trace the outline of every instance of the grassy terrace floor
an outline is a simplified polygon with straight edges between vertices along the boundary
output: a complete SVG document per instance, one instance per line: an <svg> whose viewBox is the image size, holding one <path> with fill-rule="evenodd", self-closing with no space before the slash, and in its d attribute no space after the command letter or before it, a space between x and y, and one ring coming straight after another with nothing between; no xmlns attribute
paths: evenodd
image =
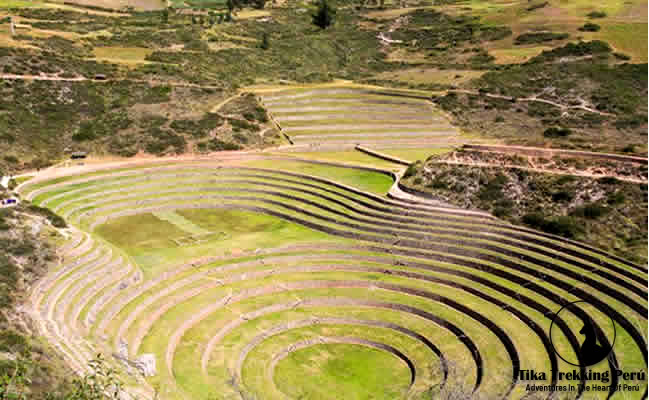
<svg viewBox="0 0 649 400"><path fill-rule="evenodd" d="M453 143L457 135L457 131L428 101L425 94L413 91L403 91L350 86L329 86L323 87L311 87L300 89L292 89L261 93L262 102L272 115L274 119L295 144L304 144L317 145L322 144L346 146L357 144L388 146L392 143L401 143L408 138L408 146L436 141L442 143Z"/></svg>
<svg viewBox="0 0 649 400"><path fill-rule="evenodd" d="M593 305L562 316L552 339L559 352L573 358L581 341L582 313L589 315L608 339L613 337L610 314L616 325L615 360L624 371L643 369L646 364L647 269L579 244L564 241L467 211L386 198L392 177L380 172L281 159L217 163L161 164L88 173L25 185L23 195L65 217L76 227L68 245L62 248L62 267L51 272L31 300L43 321L39 329L78 367L97 350L135 359L143 354L154 354L158 371L145 381L165 399L228 398L238 393L271 399L289 397L327 398L333 393L345 393L345 398L366 399L378 392L390 398L428 398L441 388L458 388L490 398L522 398L525 386L514 384L513 374L520 369L572 371L573 367L558 360L550 347L548 333L553 314L568 301L585 300ZM647 382L640 382L640 393L614 393L613 399L641 398ZM612 366L601 362L593 371L609 371ZM367 165L390 168L390 163L367 161ZM363 156L350 153L350 162L363 162ZM420 157L396 150L394 155Z"/></svg>

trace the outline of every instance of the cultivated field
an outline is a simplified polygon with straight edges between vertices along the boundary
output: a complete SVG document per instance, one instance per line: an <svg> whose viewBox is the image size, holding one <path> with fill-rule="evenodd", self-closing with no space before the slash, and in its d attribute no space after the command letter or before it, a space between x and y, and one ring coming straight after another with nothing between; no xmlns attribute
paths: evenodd
<svg viewBox="0 0 649 400"><path fill-rule="evenodd" d="M144 378L126 377L131 384L140 379L140 396L149 397L156 390L164 399L251 398L367 399L428 398L450 392L474 393L477 398L522 398L526 385L515 379L520 369L571 371L573 367L560 361L552 349L548 333L553 314L568 301L584 300L593 305L561 316L551 342L574 360L580 341L581 318L587 313L608 339L613 337L609 316L613 318L617 334L611 359L594 367L593 371L640 370L646 366L647 269L582 244L506 224L488 215L414 199L393 188L391 173L278 158L239 160L144 164L27 182L20 191L28 200L54 211L71 223L68 242L59 249L62 264L38 284L31 300L43 333L79 371L97 351L115 355L113 363L127 363L134 372L139 357L153 355L156 361L155 375ZM613 399L642 398L646 385L642 381L640 393L613 393ZM584 398L605 398L607 393L585 394Z"/></svg>
<svg viewBox="0 0 649 400"><path fill-rule="evenodd" d="M393 147L446 146L458 142L458 132L441 113L433 107L425 94L420 92L392 90L351 86L329 86L283 90L261 94L262 102L286 136L298 147L341 149L353 147L358 144L379 148Z"/></svg>

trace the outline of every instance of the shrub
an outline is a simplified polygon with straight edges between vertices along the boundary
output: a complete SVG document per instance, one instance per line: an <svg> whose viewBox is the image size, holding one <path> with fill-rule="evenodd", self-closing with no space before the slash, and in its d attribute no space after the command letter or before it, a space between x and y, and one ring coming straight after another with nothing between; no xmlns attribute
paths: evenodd
<svg viewBox="0 0 649 400"><path fill-rule="evenodd" d="M614 52L613 55L615 58L620 60L627 61L631 59L631 57L625 54L617 52Z"/></svg>
<svg viewBox="0 0 649 400"><path fill-rule="evenodd" d="M79 142L91 140L95 139L97 136L95 132L95 128L92 122L88 121L83 121L80 125L78 131L72 136L72 140Z"/></svg>
<svg viewBox="0 0 649 400"><path fill-rule="evenodd" d="M489 27L485 26L480 28L479 37L480 40L490 41L494 41L503 39L513 34L510 28L505 26L499 26Z"/></svg>
<svg viewBox="0 0 649 400"><path fill-rule="evenodd" d="M530 5L527 9L527 11L534 11L534 10L542 8L548 5L550 3L547 1L544 2Z"/></svg>
<svg viewBox="0 0 649 400"><path fill-rule="evenodd" d="M619 184L620 182L618 179L614 177L607 176L605 177L599 178L598 181L600 184L607 185L612 185Z"/></svg>
<svg viewBox="0 0 649 400"><path fill-rule="evenodd" d="M319 0L318 7L316 13L312 15L312 20L314 24L322 29L326 29L328 27L333 24L336 11L333 7L330 6L327 0Z"/></svg>
<svg viewBox="0 0 649 400"><path fill-rule="evenodd" d="M578 221L571 217L563 216L551 218L547 218L541 213L536 212L527 214L522 217L522 222L530 227L541 230L545 232L571 238L575 237L581 230L581 228Z"/></svg>
<svg viewBox="0 0 649 400"><path fill-rule="evenodd" d="M590 219L596 219L604 215L610 211L607 207L596 203L591 203L579 207L574 210L571 214L579 217Z"/></svg>
<svg viewBox="0 0 649 400"><path fill-rule="evenodd" d="M260 48L264 50L266 50L270 48L270 42L268 33L264 32L262 36L262 39L260 44Z"/></svg>
<svg viewBox="0 0 649 400"><path fill-rule="evenodd" d="M568 43L564 46L553 49L552 50L544 51L538 56L533 58L530 62L542 62L551 60L562 57L578 57L588 55L602 54L611 52L612 48L606 42L598 40L593 40L591 41L580 41L577 43Z"/></svg>
<svg viewBox="0 0 649 400"><path fill-rule="evenodd" d="M567 202L571 201L574 197L574 193L571 191L565 190L561 190L552 194L552 200L555 202Z"/></svg>
<svg viewBox="0 0 649 400"><path fill-rule="evenodd" d="M157 128L159 127L154 127L149 130L150 137L145 147L146 151L153 154L161 154L167 151L171 146L174 152L178 154L184 152L186 145L186 141L184 137L176 134L168 130Z"/></svg>
<svg viewBox="0 0 649 400"><path fill-rule="evenodd" d="M543 132L544 137L550 138L554 138L565 137L569 136L572 132L569 128L553 127L547 129Z"/></svg>
<svg viewBox="0 0 649 400"><path fill-rule="evenodd" d="M221 117L217 114L211 113L207 113L204 117L199 120L191 120L187 119L179 120L174 120L170 125L171 128L178 132L185 132L190 134L194 137L198 138L207 136L209 132L221 125L223 121Z"/></svg>
<svg viewBox="0 0 649 400"><path fill-rule="evenodd" d="M636 128L643 125L647 123L647 116L639 114L632 114L634 115L623 116L619 118L614 122L614 126L618 129L631 129Z"/></svg>
<svg viewBox="0 0 649 400"><path fill-rule="evenodd" d="M248 143L249 139L244 135L240 133L236 133L232 135L233 139L234 139L238 142L243 144Z"/></svg>
<svg viewBox="0 0 649 400"><path fill-rule="evenodd" d="M504 186L508 181L508 177L500 173L498 173L495 177L491 178L480 190L477 195L480 200L485 201L493 201L501 199L503 195L502 190Z"/></svg>
<svg viewBox="0 0 649 400"><path fill-rule="evenodd" d="M515 44L518 45L540 43L557 40L563 40L568 38L569 34L565 33L543 32L530 32L518 36L515 40Z"/></svg>
<svg viewBox="0 0 649 400"><path fill-rule="evenodd" d="M156 104L166 102L170 100L169 96L172 90L171 86L163 85L157 85L149 88L146 93L141 100L142 103L147 104Z"/></svg>
<svg viewBox="0 0 649 400"><path fill-rule="evenodd" d="M505 121L504 117L499 115L500 116L497 116L494 120L494 122L499 123L501 123Z"/></svg>
<svg viewBox="0 0 649 400"><path fill-rule="evenodd" d="M410 164L406 170L403 176L404 179L408 178L415 175L417 173L419 166L420 162L418 160L417 162Z"/></svg>
<svg viewBox="0 0 649 400"><path fill-rule="evenodd" d="M10 223L8 222L6 217L6 213L2 212L4 213L0 213L0 231L2 231L10 229L11 227Z"/></svg>
<svg viewBox="0 0 649 400"><path fill-rule="evenodd" d="M629 144L625 146L621 149L621 152L626 153L634 153L635 151L635 145L631 144Z"/></svg>
<svg viewBox="0 0 649 400"><path fill-rule="evenodd" d="M66 228L67 225L64 219L49 209L30 204L27 208L28 211L35 213L42 216L46 217L51 224L55 227L60 228Z"/></svg>
<svg viewBox="0 0 649 400"><path fill-rule="evenodd" d="M233 118L231 118L227 121L232 125L232 129L234 132L238 132L242 130L246 130L254 132L258 132L259 128L256 124L251 123L245 120L241 120Z"/></svg>
<svg viewBox="0 0 649 400"><path fill-rule="evenodd" d="M6 285L11 289L15 288L18 281L18 267L10 260L8 256L4 254L0 254L0 286Z"/></svg>
<svg viewBox="0 0 649 400"><path fill-rule="evenodd" d="M600 30L602 28L598 25L593 23L587 22L589 23L584 24L582 27L578 28L579 31L586 32L596 32Z"/></svg>
<svg viewBox="0 0 649 400"><path fill-rule="evenodd" d="M207 147L212 151L220 151L235 150L239 150L243 148L236 143L226 142L221 140L217 138L214 138L207 143Z"/></svg>
<svg viewBox="0 0 649 400"><path fill-rule="evenodd" d="M496 202L494 205L493 215L500 218L510 215L515 205L514 201L508 198L504 198Z"/></svg>
<svg viewBox="0 0 649 400"><path fill-rule="evenodd" d="M0 351L4 352L17 353L25 353L29 348L27 340L21 335L13 331L8 330L0 332Z"/></svg>
<svg viewBox="0 0 649 400"><path fill-rule="evenodd" d="M605 12L601 11L593 11L586 15L590 18L603 18L607 16L607 15Z"/></svg>
<svg viewBox="0 0 649 400"><path fill-rule="evenodd" d="M448 188L449 184L449 183L445 181L442 177L436 176L431 182L428 186L429 188L434 189L444 189Z"/></svg>
<svg viewBox="0 0 649 400"><path fill-rule="evenodd" d="M607 198L607 203L612 205L623 204L626 199L626 197L623 192L619 191L609 195Z"/></svg>

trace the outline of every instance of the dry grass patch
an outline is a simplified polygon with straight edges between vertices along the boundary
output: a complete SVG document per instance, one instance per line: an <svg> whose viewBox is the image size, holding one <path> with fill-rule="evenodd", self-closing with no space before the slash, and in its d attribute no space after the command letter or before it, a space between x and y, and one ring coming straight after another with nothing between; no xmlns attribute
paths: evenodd
<svg viewBox="0 0 649 400"><path fill-rule="evenodd" d="M490 50L489 54L495 57L495 63L500 64L523 63L536 56L543 51L552 49L551 47L543 46L533 46L535 47L516 48L498 49Z"/></svg>
<svg viewBox="0 0 649 400"><path fill-rule="evenodd" d="M595 39L599 39L607 42L617 51L632 57L631 62L636 63L646 63L648 60L648 43L647 39L648 23L644 22L641 23L622 23L602 24L601 31L587 35Z"/></svg>
<svg viewBox="0 0 649 400"><path fill-rule="evenodd" d="M147 63L144 58L153 52L153 50L139 47L96 47L92 50L96 60L101 61L108 61L116 63L131 64L136 64Z"/></svg>
<svg viewBox="0 0 649 400"><path fill-rule="evenodd" d="M124 9L128 7L132 7L137 10L143 11L156 10L166 7L166 1L160 0L70 0L68 1L83 6L93 6L117 10Z"/></svg>
<svg viewBox="0 0 649 400"><path fill-rule="evenodd" d="M485 71L460 70L454 69L444 70L440 70L436 68L413 68L404 70L392 72L385 72L378 75L374 78L382 80L389 80L417 84L430 84L453 85L460 85L474 78L482 76Z"/></svg>

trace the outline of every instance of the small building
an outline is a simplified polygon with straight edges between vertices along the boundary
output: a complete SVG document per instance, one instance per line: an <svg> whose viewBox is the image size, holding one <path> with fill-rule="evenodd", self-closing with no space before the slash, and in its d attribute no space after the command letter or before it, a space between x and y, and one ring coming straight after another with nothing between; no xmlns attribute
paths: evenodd
<svg viewBox="0 0 649 400"><path fill-rule="evenodd" d="M78 151L72 153L70 158L73 159L84 159L87 157L87 153L85 152Z"/></svg>

